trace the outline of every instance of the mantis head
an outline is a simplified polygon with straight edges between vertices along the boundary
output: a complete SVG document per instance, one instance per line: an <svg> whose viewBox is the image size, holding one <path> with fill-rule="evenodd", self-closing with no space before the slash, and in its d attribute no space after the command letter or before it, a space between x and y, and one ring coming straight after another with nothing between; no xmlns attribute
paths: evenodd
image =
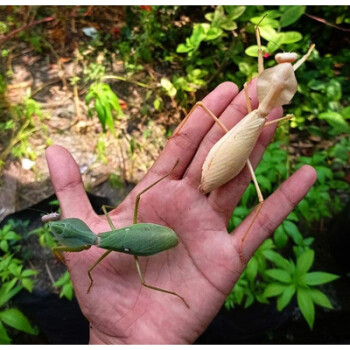
<svg viewBox="0 0 350 350"><path fill-rule="evenodd" d="M68 247L75 247L87 245L92 245L96 244L97 237L83 221L79 219L75 218L66 219L52 222L49 225L51 231L58 240L64 245Z"/></svg>

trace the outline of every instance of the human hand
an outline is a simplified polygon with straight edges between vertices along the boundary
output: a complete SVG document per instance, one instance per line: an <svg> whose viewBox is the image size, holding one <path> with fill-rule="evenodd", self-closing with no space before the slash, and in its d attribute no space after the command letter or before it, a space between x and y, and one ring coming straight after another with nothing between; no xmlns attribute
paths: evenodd
<svg viewBox="0 0 350 350"><path fill-rule="evenodd" d="M170 171L178 159L178 164L170 175L143 195L139 207L139 222L157 223L172 228L179 236L179 246L150 257L140 257L141 269L148 284L176 292L186 299L189 309L175 296L141 287L133 259L130 255L113 252L93 270L94 284L89 294L85 293L90 283L87 273L88 269L105 251L95 247L79 253L64 253L82 312L90 322L90 343L137 344L163 343L170 344L191 343L203 332L219 310L255 250L280 224L306 194L316 178L316 171L308 166L302 167L276 190L264 203L241 248L240 244L252 220L252 215L248 216L232 234L228 234L227 225L232 212L250 181L250 175L246 168L233 180L208 195L198 192L201 175L201 168L208 151L222 135L222 130L199 107L179 134L169 140L159 157L148 173L123 202L109 214L115 226L121 228L132 224L135 196L145 188ZM63 218L74 217L83 219L95 233L111 230L105 218L95 214L88 200L77 165L67 150L59 146L52 146L47 149L47 160L53 184L61 206ZM239 94L233 83L223 83L204 99L205 105L218 116L229 129L247 114L243 92ZM250 157L253 167L257 165L274 132L274 125L264 128ZM253 108L257 107L256 88L253 82L250 88ZM270 115L270 120L281 117L281 109L276 109Z"/></svg>

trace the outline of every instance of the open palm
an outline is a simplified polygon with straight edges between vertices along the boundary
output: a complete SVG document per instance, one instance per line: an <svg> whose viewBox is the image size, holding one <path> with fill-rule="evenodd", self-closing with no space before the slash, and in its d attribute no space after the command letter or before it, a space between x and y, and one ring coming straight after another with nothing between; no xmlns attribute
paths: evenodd
<svg viewBox="0 0 350 350"><path fill-rule="evenodd" d="M179 246L148 258L139 257L143 274L147 284L176 292L187 300L190 309L176 296L142 287L135 266L132 256L113 252L92 271L94 284L89 294L85 293L90 283L86 270L106 251L95 247L79 253L66 253L65 256L80 306L84 314L90 322L90 343L112 343L139 344L162 343L168 344L191 343L203 332L219 310L255 250L275 229L305 195L317 177L314 169L308 166L303 167L283 184L267 199L242 244L242 239L245 235L252 220L252 214L230 235L226 228L231 214L251 179L246 168L233 180L208 195L198 192L202 165L209 150L222 135L221 129L201 109L197 109L179 134L169 140L160 156L148 173L118 208L109 213L116 228L131 226L136 195L149 185L169 172L178 160L178 164L168 177L142 195L138 215L139 222L157 223L172 228L179 236ZM82 219L97 233L111 230L106 219L95 214L87 198L77 165L67 150L59 146L53 146L47 149L47 159L53 184L60 203L64 218L75 217ZM204 99L205 105L215 113L229 129L247 114L244 97L232 83L223 83ZM257 165L274 132L274 126L269 126L264 129L250 158L253 165ZM253 106L257 106L254 81L249 88ZM281 117L281 108L271 112L270 119Z"/></svg>

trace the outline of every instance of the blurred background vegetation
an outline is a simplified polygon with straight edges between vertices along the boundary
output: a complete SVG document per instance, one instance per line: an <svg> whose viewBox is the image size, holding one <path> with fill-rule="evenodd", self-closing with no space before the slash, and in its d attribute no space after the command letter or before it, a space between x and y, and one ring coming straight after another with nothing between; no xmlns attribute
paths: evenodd
<svg viewBox="0 0 350 350"><path fill-rule="evenodd" d="M280 126L255 173L265 197L303 164L310 164L317 170L318 180L306 197L256 253L225 303L226 308L248 308L255 303L274 304L280 312L293 303L307 326L314 328L316 308L342 307L331 282L340 277L349 286L349 266L329 256L329 245L322 234L327 231L334 217L342 216L349 201L350 109L350 18L348 6L144 6L0 6L0 123L1 219L10 213L38 202L53 194L43 155L45 147L56 142L67 147L78 161L87 189L96 194L108 197L112 205L121 200L111 189L125 196L129 183L137 182L157 157L167 139L192 105L223 81L234 81L241 89L245 82L257 75L255 25L266 15L260 26L266 68L274 65L274 54L281 51L305 54L311 43L317 44L309 60L296 73L299 85L297 94L283 111L296 115L293 120ZM0 280L0 343L11 343L11 332L22 331L32 334L38 333L27 318L11 301L21 289L31 292L42 267L35 264L26 243L33 236L37 237L42 247L51 247L55 244L45 226L31 231L22 223L12 221L4 223L0 232ZM234 213L228 228L230 233L257 203L255 188L251 183ZM62 297L73 298L73 289L67 273L53 285Z"/></svg>

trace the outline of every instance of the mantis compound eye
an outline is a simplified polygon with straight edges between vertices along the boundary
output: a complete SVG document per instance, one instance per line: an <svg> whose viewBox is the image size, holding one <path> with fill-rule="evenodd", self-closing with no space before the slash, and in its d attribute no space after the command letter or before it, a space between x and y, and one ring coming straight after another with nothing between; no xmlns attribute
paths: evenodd
<svg viewBox="0 0 350 350"><path fill-rule="evenodd" d="M64 229L64 225L63 225L59 222L53 222L51 223L50 224L50 230L52 231L55 236L59 236L63 233Z"/></svg>

